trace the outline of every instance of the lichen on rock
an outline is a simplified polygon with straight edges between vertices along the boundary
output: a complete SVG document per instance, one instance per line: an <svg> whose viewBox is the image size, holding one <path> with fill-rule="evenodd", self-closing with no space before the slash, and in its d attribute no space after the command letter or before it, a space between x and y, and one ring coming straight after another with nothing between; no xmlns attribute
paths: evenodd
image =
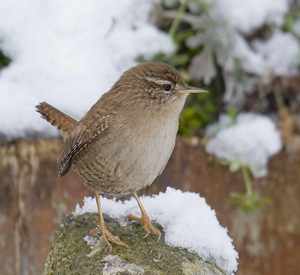
<svg viewBox="0 0 300 275"><path fill-rule="evenodd" d="M213 264L203 260L197 255L190 252L185 249L168 246L162 239L158 241L156 237L149 236L145 240L143 228L139 224L129 223L125 226L121 226L117 221L106 216L105 218L107 225L113 233L119 235L121 239L127 243L129 248L113 246L112 252L109 252L104 246L95 253L91 255L91 248L85 238L89 233L90 230L96 227L96 214L86 214L75 216L71 215L67 217L57 231L51 246L50 251L45 264L44 275L62 275L95 274L115 275L124 274L171 275L192 275L196 274L207 275L221 275L225 273Z"/></svg>
<svg viewBox="0 0 300 275"><path fill-rule="evenodd" d="M116 255L108 255L103 258L103 261L105 264L103 268L103 275L109 275L116 274L124 272L132 275L136 275L143 274L145 270L141 267L134 264L129 263L118 256Z"/></svg>

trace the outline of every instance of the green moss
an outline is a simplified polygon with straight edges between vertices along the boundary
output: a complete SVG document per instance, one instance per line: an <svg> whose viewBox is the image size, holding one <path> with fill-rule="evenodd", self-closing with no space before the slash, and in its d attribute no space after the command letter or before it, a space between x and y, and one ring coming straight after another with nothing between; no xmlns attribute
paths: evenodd
<svg viewBox="0 0 300 275"><path fill-rule="evenodd" d="M152 274L163 275L190 274L187 270L202 270L207 269L211 273L202 273L205 274L224 274L213 264L207 263L202 260L196 255L186 250L167 246L162 240L158 241L155 237L142 238L146 234L139 224L129 224L123 227L116 222L110 219L106 219L108 226L112 232L118 236L130 246L127 248L113 246L112 254L117 255L128 263L132 263L143 268L146 274ZM101 260L110 253L104 248L90 257L86 256L90 253L91 249L82 238L87 235L90 230L96 226L96 216L93 214L86 214L81 216L75 217L71 216L66 219L64 223L59 229L52 244L45 266L44 275L52 275L57 274L62 275L97 274L101 274L105 263Z"/></svg>
<svg viewBox="0 0 300 275"><path fill-rule="evenodd" d="M10 64L11 60L10 58L5 55L4 54L0 49L0 70L4 67L8 66Z"/></svg>

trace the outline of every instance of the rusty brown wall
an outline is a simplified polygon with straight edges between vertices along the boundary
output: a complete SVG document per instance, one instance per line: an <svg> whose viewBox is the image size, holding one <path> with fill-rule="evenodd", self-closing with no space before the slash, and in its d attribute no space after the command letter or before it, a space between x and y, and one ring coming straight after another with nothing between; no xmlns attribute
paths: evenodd
<svg viewBox="0 0 300 275"><path fill-rule="evenodd" d="M174 153L164 173L146 193L154 193L164 189L169 185L184 190L188 190L200 193L216 211L218 217L222 224L228 227L230 233L240 254L240 266L238 274L245 275L255 274L268 275L295 275L300 273L300 156L289 156L283 153L271 161L269 176L255 183L255 189L272 198L271 205L253 214L245 214L228 204L229 193L243 190L241 175L230 173L227 167L223 166L206 154L201 145L193 145L178 138ZM76 204L87 192L76 175L71 174L62 179L58 179L56 175L56 159L60 150L60 140L46 140L18 141L0 146L0 275L39 275L48 249L48 244L53 232L64 214L70 213Z"/></svg>
<svg viewBox="0 0 300 275"><path fill-rule="evenodd" d="M254 188L263 195L271 198L271 204L263 209L251 214L245 214L233 207L228 201L230 193L243 191L243 180L241 174L233 174L224 166L207 155L204 151L203 147L199 145L193 146L178 139L173 156L165 172L153 188L163 185L170 184L174 187L200 193L215 210L220 222L228 228L240 255L239 274L244 275L293 275L300 274L300 154L292 156L284 153L278 154L269 164L269 175L265 178L255 182Z"/></svg>
<svg viewBox="0 0 300 275"><path fill-rule="evenodd" d="M48 244L52 234L64 214L69 212L74 206L76 202L82 198L84 190L78 181L67 181L63 184L57 179L56 172L56 159L59 152L60 144L59 140L37 140L33 141L19 141L9 144L5 144L0 147L0 275L14 275L18 274L27 275L40 275L43 263L48 251Z"/></svg>

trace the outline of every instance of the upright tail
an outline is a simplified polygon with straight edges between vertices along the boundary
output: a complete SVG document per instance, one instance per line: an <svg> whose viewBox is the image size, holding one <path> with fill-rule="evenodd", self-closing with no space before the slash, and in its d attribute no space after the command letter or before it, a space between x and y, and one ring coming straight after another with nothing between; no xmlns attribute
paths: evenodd
<svg viewBox="0 0 300 275"><path fill-rule="evenodd" d="M60 111L46 102L43 102L36 106L37 113L38 111L42 116L45 119L51 124L59 129L64 137L65 137L73 130L77 123L77 121L71 117Z"/></svg>

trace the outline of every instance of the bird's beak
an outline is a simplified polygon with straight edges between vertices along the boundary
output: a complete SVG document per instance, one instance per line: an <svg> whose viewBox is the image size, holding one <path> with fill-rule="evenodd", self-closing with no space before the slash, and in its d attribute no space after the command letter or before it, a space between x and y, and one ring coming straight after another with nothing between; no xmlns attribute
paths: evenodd
<svg viewBox="0 0 300 275"><path fill-rule="evenodd" d="M180 86L176 88L178 92L179 93L184 94L201 93L208 93L208 91L206 90L195 87L189 86Z"/></svg>

